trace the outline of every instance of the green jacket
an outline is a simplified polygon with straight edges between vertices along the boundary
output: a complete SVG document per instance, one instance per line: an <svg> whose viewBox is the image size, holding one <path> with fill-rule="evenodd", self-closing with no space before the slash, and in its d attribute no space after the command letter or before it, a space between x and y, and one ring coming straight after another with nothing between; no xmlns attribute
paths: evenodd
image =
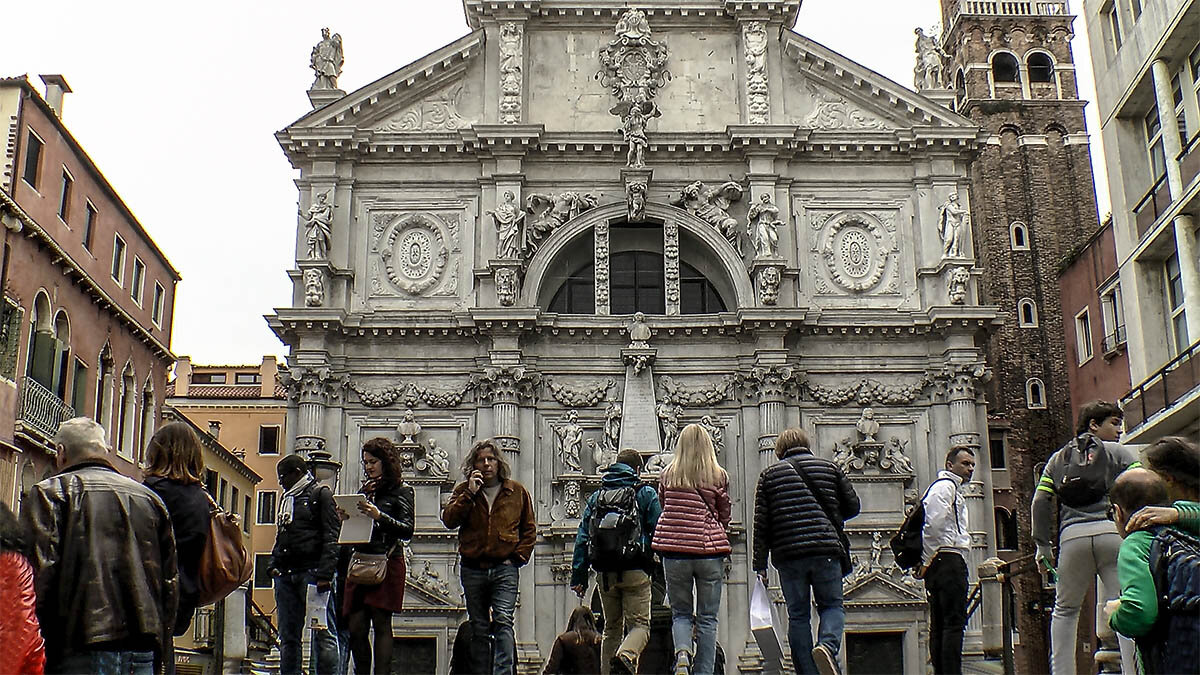
<svg viewBox="0 0 1200 675"><path fill-rule="evenodd" d="M1120 608L1109 617L1109 625L1115 631L1132 638L1142 637L1151 630L1158 618L1158 596L1150 566L1150 549L1155 533L1147 531L1137 531L1127 535L1121 545L1118 560L1118 571L1121 589ZM1173 504L1180 516L1176 528L1195 534L1200 534L1200 502L1178 501Z"/></svg>

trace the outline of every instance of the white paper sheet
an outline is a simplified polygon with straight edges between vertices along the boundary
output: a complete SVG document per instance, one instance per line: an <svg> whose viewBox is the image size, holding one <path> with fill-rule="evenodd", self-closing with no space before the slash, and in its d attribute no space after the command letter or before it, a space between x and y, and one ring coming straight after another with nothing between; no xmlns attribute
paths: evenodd
<svg viewBox="0 0 1200 675"><path fill-rule="evenodd" d="M338 540L338 544L366 543L370 541L374 521L369 517L358 510L358 503L366 498L361 494L343 494L334 496L335 504L350 517L342 523Z"/></svg>
<svg viewBox="0 0 1200 675"><path fill-rule="evenodd" d="M306 618L305 625L320 630L327 629L327 619L328 605L331 595L331 591L318 592L316 585L311 584L307 586L306 607Z"/></svg>

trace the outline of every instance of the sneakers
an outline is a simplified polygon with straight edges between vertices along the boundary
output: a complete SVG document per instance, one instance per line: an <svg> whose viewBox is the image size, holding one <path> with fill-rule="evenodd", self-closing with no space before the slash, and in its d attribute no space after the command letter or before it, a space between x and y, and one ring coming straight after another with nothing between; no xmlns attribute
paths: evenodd
<svg viewBox="0 0 1200 675"><path fill-rule="evenodd" d="M637 671L636 664L626 655L618 654L613 656L610 662L610 673L613 675L636 675Z"/></svg>
<svg viewBox="0 0 1200 675"><path fill-rule="evenodd" d="M691 667L691 656L689 652L682 650L676 652L675 666L673 671L673 675L690 675Z"/></svg>
<svg viewBox="0 0 1200 675"><path fill-rule="evenodd" d="M811 655L816 666L817 670L820 675L841 675L836 657L832 650L827 646L823 644L819 644L811 650Z"/></svg>

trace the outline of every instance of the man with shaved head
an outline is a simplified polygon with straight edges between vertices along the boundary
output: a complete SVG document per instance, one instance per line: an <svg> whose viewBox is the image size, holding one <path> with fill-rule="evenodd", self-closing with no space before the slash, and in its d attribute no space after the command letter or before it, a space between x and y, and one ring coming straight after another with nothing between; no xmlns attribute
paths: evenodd
<svg viewBox="0 0 1200 675"><path fill-rule="evenodd" d="M104 428L91 419L79 417L62 423L54 439L58 473L34 485L23 498L21 518L25 529L36 580L37 612L46 643L47 673L127 673L149 675L172 653L169 647L178 599L176 550L172 527L165 505L150 489L118 473L110 462Z"/></svg>

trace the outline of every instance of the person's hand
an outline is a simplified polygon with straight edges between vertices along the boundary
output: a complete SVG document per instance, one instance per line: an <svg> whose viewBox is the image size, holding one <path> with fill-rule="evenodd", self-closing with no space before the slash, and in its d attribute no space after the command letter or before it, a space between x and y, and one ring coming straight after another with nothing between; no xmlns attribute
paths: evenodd
<svg viewBox="0 0 1200 675"><path fill-rule="evenodd" d="M1054 562L1052 545L1038 544L1036 554L1036 560L1040 570L1044 573L1055 573L1053 562Z"/></svg>
<svg viewBox="0 0 1200 675"><path fill-rule="evenodd" d="M381 516L381 513L377 506L365 500L360 500L358 503L358 508L360 512L368 516L374 520L379 520Z"/></svg>
<svg viewBox="0 0 1200 675"><path fill-rule="evenodd" d="M768 573L764 570L756 572L757 577L761 581L764 586L768 586Z"/></svg>
<svg viewBox="0 0 1200 675"><path fill-rule="evenodd" d="M1132 515L1128 520L1125 527L1127 532L1131 532L1149 528L1156 525L1171 525L1177 523L1179 519L1179 512L1175 507L1152 506L1145 506Z"/></svg>
<svg viewBox="0 0 1200 675"><path fill-rule="evenodd" d="M340 520L345 521L351 517L340 507L335 507L337 513Z"/></svg>
<svg viewBox="0 0 1200 675"><path fill-rule="evenodd" d="M574 585L569 588L580 598L583 598L585 591L585 585Z"/></svg>
<svg viewBox="0 0 1200 675"><path fill-rule="evenodd" d="M482 486L484 481L483 475L480 471L476 470L469 475L467 488L472 495L474 495L478 493Z"/></svg>
<svg viewBox="0 0 1200 675"><path fill-rule="evenodd" d="M923 579L928 569L928 566L924 564L919 564L914 570L912 576L916 579Z"/></svg>
<svg viewBox="0 0 1200 675"><path fill-rule="evenodd" d="M1103 615L1104 623L1107 624L1111 615L1117 611L1121 604L1120 598L1106 602L1103 608Z"/></svg>
<svg viewBox="0 0 1200 675"><path fill-rule="evenodd" d="M332 581L318 581L315 584L318 592L322 593L330 591L332 587Z"/></svg>

